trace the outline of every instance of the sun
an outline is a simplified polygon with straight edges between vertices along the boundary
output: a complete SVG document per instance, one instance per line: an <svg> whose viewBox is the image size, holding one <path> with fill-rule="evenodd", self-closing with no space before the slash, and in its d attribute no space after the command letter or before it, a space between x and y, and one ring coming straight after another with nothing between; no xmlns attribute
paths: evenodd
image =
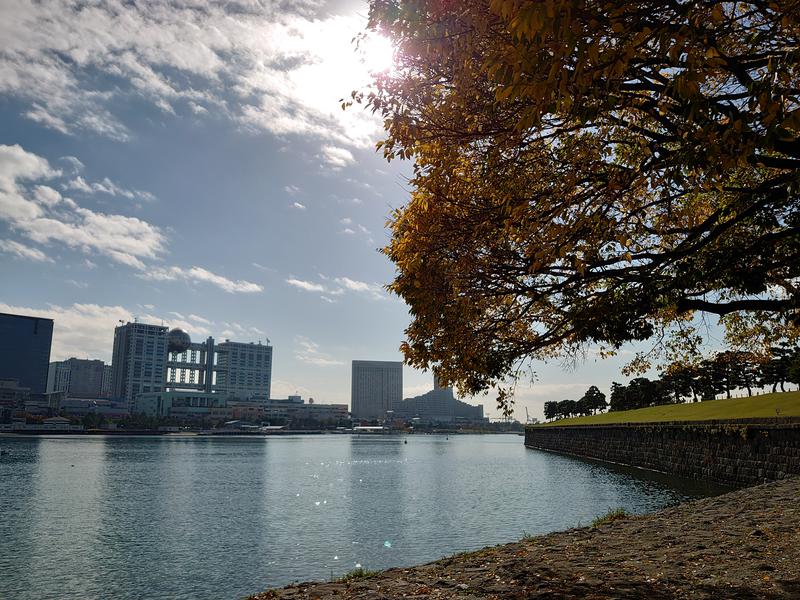
<svg viewBox="0 0 800 600"><path fill-rule="evenodd" d="M395 50L390 39L378 34L372 33L365 36L359 41L357 53L360 61L363 65L369 75L388 73L394 69L395 65Z"/></svg>

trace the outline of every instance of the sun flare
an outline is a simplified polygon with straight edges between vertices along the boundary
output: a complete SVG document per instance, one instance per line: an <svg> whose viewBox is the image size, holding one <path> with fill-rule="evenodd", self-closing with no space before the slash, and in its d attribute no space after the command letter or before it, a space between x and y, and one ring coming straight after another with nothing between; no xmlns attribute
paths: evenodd
<svg viewBox="0 0 800 600"><path fill-rule="evenodd" d="M367 72L371 75L391 72L395 65L395 51L391 41L387 38L378 34L370 34L360 40L358 48L359 61L364 65Z"/></svg>

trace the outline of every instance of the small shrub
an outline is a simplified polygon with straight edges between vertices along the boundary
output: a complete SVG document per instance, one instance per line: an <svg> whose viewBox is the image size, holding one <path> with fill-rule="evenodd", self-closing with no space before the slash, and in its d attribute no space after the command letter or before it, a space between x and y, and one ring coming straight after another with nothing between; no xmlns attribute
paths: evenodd
<svg viewBox="0 0 800 600"><path fill-rule="evenodd" d="M344 574L339 580L341 582L348 582L354 580L367 578L372 577L378 574L378 571L367 570L362 567L358 567Z"/></svg>
<svg viewBox="0 0 800 600"><path fill-rule="evenodd" d="M597 527L604 524L628 518L630 515L624 510L626 509L620 507L615 509L609 509L609 511L603 515L599 516L593 520L591 526L593 527Z"/></svg>

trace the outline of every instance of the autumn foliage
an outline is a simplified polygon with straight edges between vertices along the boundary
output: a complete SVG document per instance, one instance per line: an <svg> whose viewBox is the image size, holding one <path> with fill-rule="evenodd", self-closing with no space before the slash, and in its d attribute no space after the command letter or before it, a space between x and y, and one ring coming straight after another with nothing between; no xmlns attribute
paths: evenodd
<svg viewBox="0 0 800 600"><path fill-rule="evenodd" d="M690 321L695 311L722 316L746 332L768 321L773 339L796 331L800 295L800 0L728 2L673 0L371 0L370 28L395 41L398 68L377 78L372 88L353 97L383 116L388 136L379 146L387 157L414 160L411 201L391 217L392 239L385 251L398 268L391 289L408 303L413 318L402 350L411 365L438 368L440 376L470 394L513 380L524 359L574 355L590 344L612 351L625 342L659 337L664 329Z"/></svg>

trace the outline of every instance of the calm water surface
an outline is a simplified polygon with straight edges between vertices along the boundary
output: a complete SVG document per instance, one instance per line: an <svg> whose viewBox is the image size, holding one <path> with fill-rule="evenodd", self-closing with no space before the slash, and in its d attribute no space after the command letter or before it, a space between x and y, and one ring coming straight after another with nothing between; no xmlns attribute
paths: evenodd
<svg viewBox="0 0 800 600"><path fill-rule="evenodd" d="M40 599L237 599L270 586L341 575L359 565L371 570L423 562L461 551L518 539L525 533L542 533L586 524L610 508L622 506L630 512L644 512L720 490L525 449L522 436L510 435L474 436L327 436L258 438L154 437L0 437L0 490L0 599Z"/></svg>

